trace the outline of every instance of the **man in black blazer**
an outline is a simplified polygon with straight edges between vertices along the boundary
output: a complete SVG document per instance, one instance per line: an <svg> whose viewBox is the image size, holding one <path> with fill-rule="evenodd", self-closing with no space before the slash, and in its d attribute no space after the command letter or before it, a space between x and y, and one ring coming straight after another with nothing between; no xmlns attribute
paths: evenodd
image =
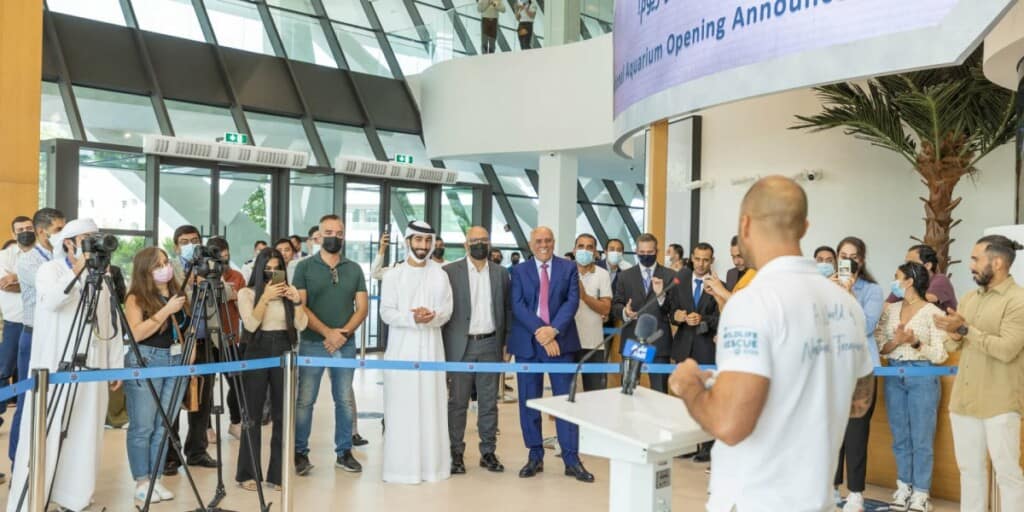
<svg viewBox="0 0 1024 512"><path fill-rule="evenodd" d="M620 273L615 283L612 310L612 316L625 322L636 318L642 313L653 314L658 320L658 326L661 336L655 343L656 351L655 363L668 363L670 355L671 333L663 305L666 301L665 297L657 298L667 284L674 276L674 271L657 263L656 259L659 252L657 237L645 232L637 240L637 256L638 264ZM668 374L650 374L651 389L667 393ZM620 338L623 342L634 337L635 323L631 323L623 328ZM656 303L640 311L648 301Z"/></svg>
<svg viewBox="0 0 1024 512"><path fill-rule="evenodd" d="M453 312L449 322L442 327L442 333L446 360L452 362L501 362L509 322L510 306L509 298L510 280L506 269L489 259L490 241L488 231L482 227L474 226L467 231L465 245L467 256L443 267L450 281L453 299ZM478 406L477 425L480 437L481 466L494 473L505 470L495 454L498 423L497 399L499 394L500 374L490 373L450 373L447 378L449 390L448 409L448 425L452 457L451 474L462 474L466 472L463 456L465 447L464 438L469 400L475 384Z"/></svg>
<svg viewBox="0 0 1024 512"><path fill-rule="evenodd" d="M732 291L737 283L745 274L749 270L742 255L740 253L738 245L738 237L734 235L732 238L730 248L730 254L734 267L728 270L726 278L725 286L727 290Z"/></svg>
<svg viewBox="0 0 1024 512"><path fill-rule="evenodd" d="M717 303L711 293L706 293L704 279L710 276L714 257L713 247L706 243L700 243L695 246L691 254L692 270L684 267L677 275L680 283L669 293L664 307L673 325L678 327L672 342L672 359L680 364L691 357L699 364L715 364L716 345L714 339L717 329L719 314ZM698 462L709 462L711 443L703 443L699 448L694 460Z"/></svg>

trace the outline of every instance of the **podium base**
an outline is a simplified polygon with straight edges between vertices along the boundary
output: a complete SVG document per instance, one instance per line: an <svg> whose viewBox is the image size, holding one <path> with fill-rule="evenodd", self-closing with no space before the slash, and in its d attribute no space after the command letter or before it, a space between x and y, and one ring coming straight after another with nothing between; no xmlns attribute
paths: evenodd
<svg viewBox="0 0 1024 512"><path fill-rule="evenodd" d="M613 512L669 512L672 507L672 458L647 464L630 462L614 459L610 460L610 488L609 510Z"/></svg>

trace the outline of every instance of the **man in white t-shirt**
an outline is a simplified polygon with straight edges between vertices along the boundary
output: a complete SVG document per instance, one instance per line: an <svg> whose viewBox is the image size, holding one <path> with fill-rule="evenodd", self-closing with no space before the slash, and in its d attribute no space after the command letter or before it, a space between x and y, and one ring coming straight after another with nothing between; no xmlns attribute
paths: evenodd
<svg viewBox="0 0 1024 512"><path fill-rule="evenodd" d="M576 353L578 361L587 355L591 350L600 348L603 337L603 323L608 317L611 310L612 295L611 280L608 271L596 265L597 239L591 234L581 234L576 238L574 254L580 281L580 303L575 317L575 321L580 340L581 350ZM606 388L607 374L589 373L583 375L583 387L585 391L597 390ZM605 362L608 355L603 348L590 359L595 362Z"/></svg>
<svg viewBox="0 0 1024 512"><path fill-rule="evenodd" d="M799 243L807 228L807 198L801 187L788 178L773 176L756 182L744 198L740 211L739 234L740 250L747 263L758 270L757 278L730 299L719 322L717 358L718 372L711 387L709 372L701 372L693 359L679 365L670 380L671 389L684 400L692 417L720 442L714 445L708 512L737 512L793 510L826 512L835 509L831 480L848 418L863 416L870 404L874 383L865 330L865 316L854 298L818 274L814 260L802 257Z"/></svg>

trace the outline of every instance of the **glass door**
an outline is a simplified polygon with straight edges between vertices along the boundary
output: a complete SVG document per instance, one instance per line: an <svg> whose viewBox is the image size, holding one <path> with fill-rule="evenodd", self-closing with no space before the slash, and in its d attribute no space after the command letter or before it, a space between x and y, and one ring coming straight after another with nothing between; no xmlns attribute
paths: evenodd
<svg viewBox="0 0 1024 512"><path fill-rule="evenodd" d="M216 226L219 234L227 240L231 249L231 263L234 268L239 269L247 261L252 258L252 249L255 242L261 240L271 243L273 211L273 177L271 171L256 171L231 168L219 170L217 186L218 192L216 208ZM303 237L307 231L303 230L299 232Z"/></svg>
<svg viewBox="0 0 1024 512"><path fill-rule="evenodd" d="M382 214L384 210L383 191L384 186L380 183L362 182L347 180L345 190L345 257L359 264L363 271L366 281L366 285L370 298L368 318L355 334L361 348L365 347L366 351L375 351L384 349L381 333L383 326L379 319L379 301L380 281L375 280L372 275L372 265L378 249Z"/></svg>
<svg viewBox="0 0 1024 512"><path fill-rule="evenodd" d="M161 163L159 167L159 181L157 245L163 248L172 256L176 254L173 233L181 225L193 225L199 229L204 238L214 233L213 218L213 185L215 178L215 166L200 164L193 165L170 163Z"/></svg>

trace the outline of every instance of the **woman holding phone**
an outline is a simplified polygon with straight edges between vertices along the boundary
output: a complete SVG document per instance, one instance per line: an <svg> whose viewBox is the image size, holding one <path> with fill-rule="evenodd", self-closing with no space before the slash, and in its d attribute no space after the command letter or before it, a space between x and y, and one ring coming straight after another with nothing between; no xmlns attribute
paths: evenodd
<svg viewBox="0 0 1024 512"><path fill-rule="evenodd" d="M238 305L243 327L243 334L248 344L244 355L245 359L277 357L296 346L299 332L306 328L308 319L303 308L298 290L288 284L285 258L277 249L268 248L260 252L255 261L248 285L238 292ZM279 489L281 484L282 430L283 390L284 380L283 369L276 367L242 373L245 405L254 428L243 427L236 477L239 487L255 492L258 484L256 464L260 464L261 430L251 414L261 412L269 391L273 424L269 466L265 479L271 488Z"/></svg>
<svg viewBox="0 0 1024 512"><path fill-rule="evenodd" d="M139 362L132 350L125 357L125 367L139 368L144 362L146 367L173 366L182 364L182 333L188 323L183 309L187 301L174 277L174 271L165 252L159 248L149 246L134 256L131 285L125 304L126 318L143 360ZM140 501L145 500L155 466L162 470L168 444L163 441L165 427L147 383L143 380L131 380L124 383L126 405L129 421L126 439L130 470L137 485L134 498ZM175 378L155 378L150 380L160 399L160 406L172 420L176 417L186 386L181 386L177 397L173 395ZM158 481L154 487L151 502L156 503L173 499L175 495ZM158 479L162 471L157 471Z"/></svg>

